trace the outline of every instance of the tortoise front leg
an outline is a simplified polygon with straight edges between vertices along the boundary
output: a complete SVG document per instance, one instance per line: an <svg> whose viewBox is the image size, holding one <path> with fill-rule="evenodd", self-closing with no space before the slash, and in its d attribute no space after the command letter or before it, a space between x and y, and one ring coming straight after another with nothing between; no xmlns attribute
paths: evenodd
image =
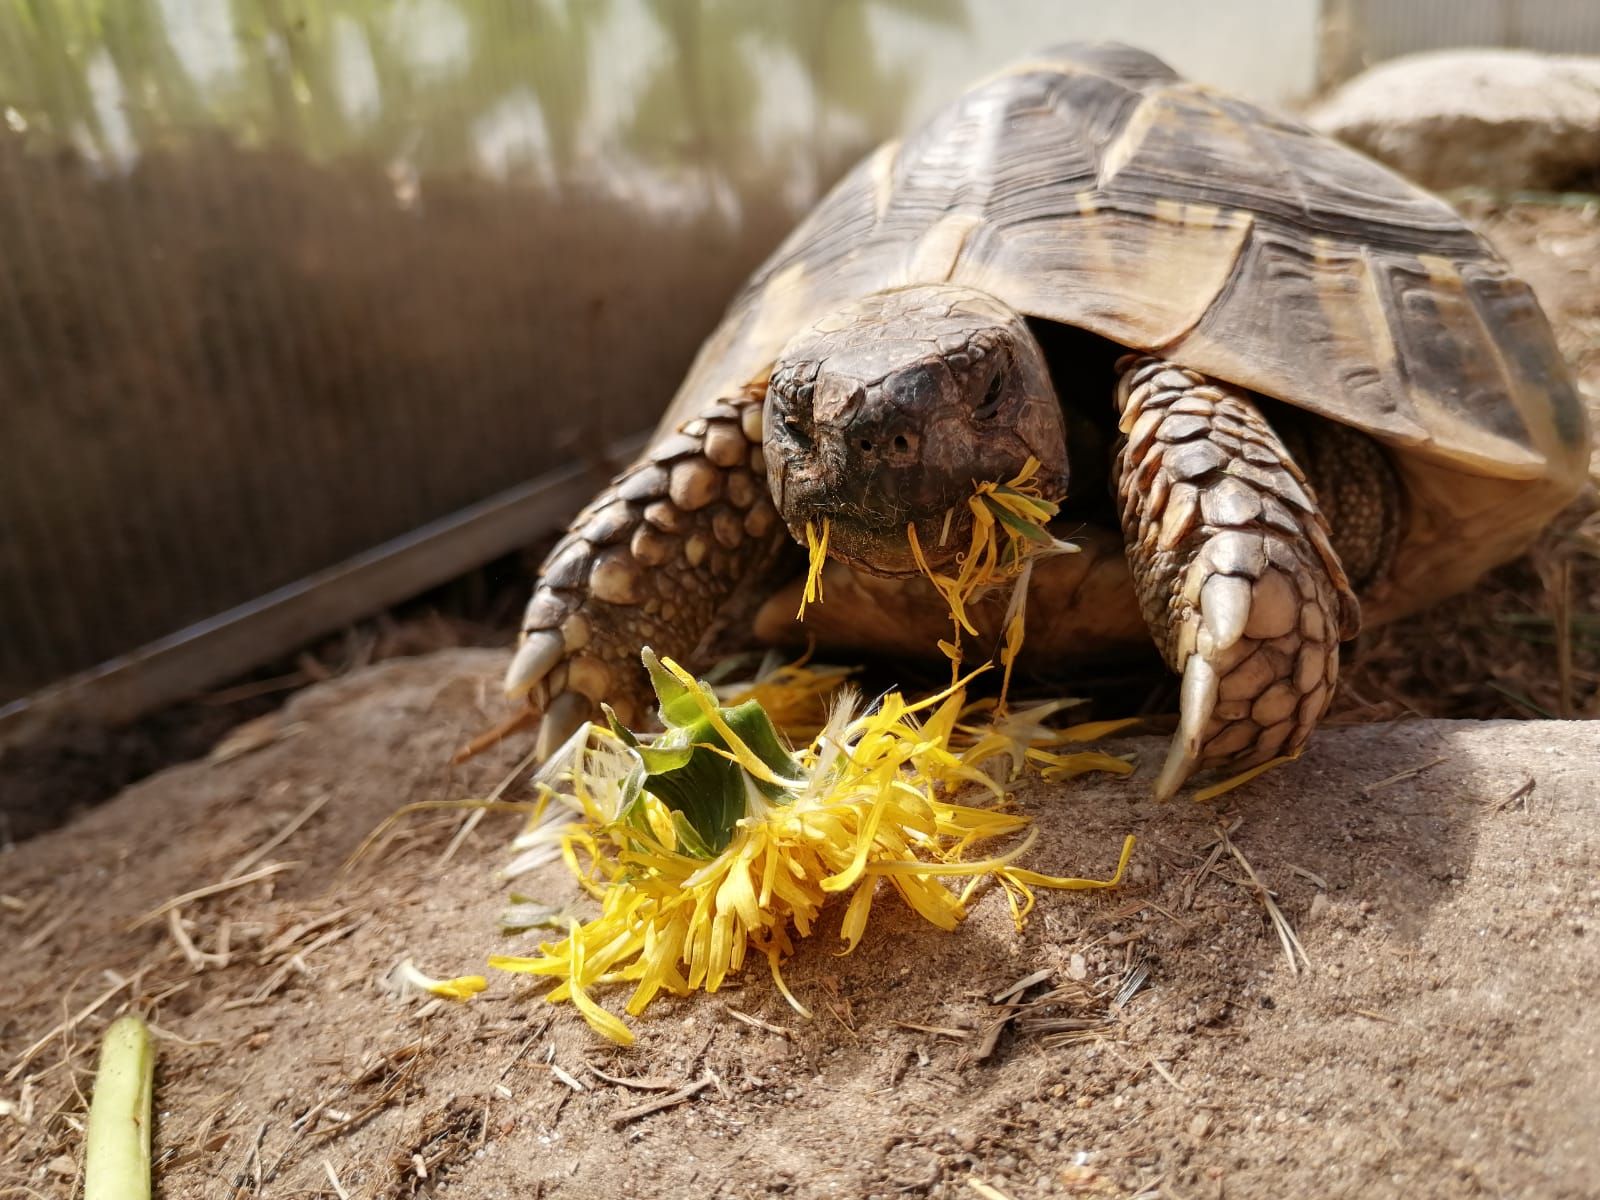
<svg viewBox="0 0 1600 1200"><path fill-rule="evenodd" d="M524 698L543 712L538 749L547 754L607 701L626 724L637 721L648 713L651 692L639 656L646 644L661 654L692 661L762 577L788 537L767 489L762 454L762 393L754 387L742 396L714 404L666 438L657 438L638 460L583 510L545 560L523 621L519 646L504 683L508 698Z"/></svg>
<svg viewBox="0 0 1600 1200"><path fill-rule="evenodd" d="M1117 401L1124 440L1117 451L1115 467L1122 526L1143 615L1169 667L1182 674L1180 725L1155 788L1158 798L1168 798L1197 770L1223 766L1240 770L1301 747L1329 704L1337 676L1339 643L1359 630L1359 608L1306 479L1259 410L1241 391L1156 358L1128 356L1120 362Z"/></svg>

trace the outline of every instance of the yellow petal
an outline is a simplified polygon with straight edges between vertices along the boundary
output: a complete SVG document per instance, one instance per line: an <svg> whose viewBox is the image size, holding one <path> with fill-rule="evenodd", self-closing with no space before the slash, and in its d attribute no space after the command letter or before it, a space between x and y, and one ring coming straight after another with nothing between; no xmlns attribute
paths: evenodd
<svg viewBox="0 0 1600 1200"><path fill-rule="evenodd" d="M803 620L807 603L823 603L823 593L821 573L826 562L827 550L831 524L831 518L823 517L820 538L816 534L813 524L807 520L805 529L809 559L808 572L802 597L796 619Z"/></svg>
<svg viewBox="0 0 1600 1200"><path fill-rule="evenodd" d="M955 895L936 883L917 874L890 875L891 883L912 908L922 917L940 929L954 930L965 915L965 910Z"/></svg>
<svg viewBox="0 0 1600 1200"><path fill-rule="evenodd" d="M1130 758L1112 755L1096 751L1083 751L1066 754L1058 754L1036 749L1030 749L1026 751L1026 758L1044 765L1041 773L1046 780L1056 782L1066 780L1091 771L1102 771L1121 776L1131 775L1136 769Z"/></svg>
<svg viewBox="0 0 1600 1200"><path fill-rule="evenodd" d="M1193 796L1194 802L1208 802L1246 783L1264 773L1287 763L1295 761L1303 753L1303 748L1286 755L1278 756L1198 792Z"/></svg>
<svg viewBox="0 0 1600 1200"><path fill-rule="evenodd" d="M756 851L757 843L747 835L744 846L730 864L726 875L717 893L717 907L719 911L730 911L736 914L748 929L757 929L765 923L750 871L750 863Z"/></svg>
<svg viewBox="0 0 1600 1200"><path fill-rule="evenodd" d="M487 960L488 966L494 969L517 973L534 974L541 973L539 969L550 961L544 956L537 957L490 955Z"/></svg>
<svg viewBox="0 0 1600 1200"><path fill-rule="evenodd" d="M634 1035L622 1021L590 998L582 984L585 964L583 931L574 919L569 925L568 944L570 948L571 964L567 985L572 1001L591 1028L616 1044L630 1047L634 1042Z"/></svg>
<svg viewBox="0 0 1600 1200"><path fill-rule="evenodd" d="M846 954L853 952L864 934L867 921L871 908L876 879L863 880L852 897L842 922L840 935L846 946L841 953Z"/></svg>
<svg viewBox="0 0 1600 1200"><path fill-rule="evenodd" d="M1119 719L1077 723L1054 732L1049 744L1093 741L1108 737L1122 730L1142 724L1145 718L1134 717Z"/></svg>
<svg viewBox="0 0 1600 1200"><path fill-rule="evenodd" d="M1054 889L1069 890L1103 889L1119 886L1135 844L1134 836L1128 835L1125 840L1116 870L1109 880L1097 880L1069 877L1052 876L1020 868L1008 867L1004 875L1016 881Z"/></svg>
<svg viewBox="0 0 1600 1200"><path fill-rule="evenodd" d="M866 866L868 856L873 846L889 797L889 793L886 788L871 804L863 824L856 836L850 862L844 870L821 880L820 885L825 892L838 892L846 890L859 879Z"/></svg>
<svg viewBox="0 0 1600 1200"><path fill-rule="evenodd" d="M396 965L390 975L390 980L394 983L426 991L434 995L457 1001L466 1001L487 988L487 979L478 975L460 976L442 980L433 978L418 969L409 958Z"/></svg>
<svg viewBox="0 0 1600 1200"><path fill-rule="evenodd" d="M474 995L487 989L487 979L480 975L467 975L439 981L428 989L435 994L446 998L463 1001L468 1000Z"/></svg>

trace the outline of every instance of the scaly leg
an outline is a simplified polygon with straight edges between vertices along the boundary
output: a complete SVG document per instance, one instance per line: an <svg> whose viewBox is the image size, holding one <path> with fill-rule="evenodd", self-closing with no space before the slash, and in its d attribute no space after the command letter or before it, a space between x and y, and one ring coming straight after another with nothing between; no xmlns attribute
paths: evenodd
<svg viewBox="0 0 1600 1200"><path fill-rule="evenodd" d="M669 436L658 440L575 518L567 533L546 558L523 621L520 643L504 683L507 696L526 699L543 713L538 743L543 754L555 748L605 700L625 723L637 722L649 712L650 692L639 654L647 644L663 655L693 660L728 619L730 609L759 603L773 561L788 539L768 492L762 456L762 389L751 388L745 395L717 403Z"/></svg>
<svg viewBox="0 0 1600 1200"><path fill-rule="evenodd" d="M1359 606L1329 538L1329 528L1301 471L1254 403L1242 391L1156 358L1128 356L1120 362L1117 401L1123 435L1115 465L1123 531L1143 615L1168 665L1182 676L1179 727L1154 790L1167 799L1196 771L1221 766L1240 770L1301 747L1329 704L1337 677L1339 643L1359 630Z"/></svg>

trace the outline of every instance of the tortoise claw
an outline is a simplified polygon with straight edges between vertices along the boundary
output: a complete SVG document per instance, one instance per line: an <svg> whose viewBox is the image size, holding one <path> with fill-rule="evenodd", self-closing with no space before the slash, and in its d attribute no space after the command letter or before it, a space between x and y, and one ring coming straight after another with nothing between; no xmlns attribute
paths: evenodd
<svg viewBox="0 0 1600 1200"><path fill-rule="evenodd" d="M565 744L589 717L592 711L590 704L585 697L573 692L565 692L553 700L545 712L541 721L535 745L536 758L540 761L546 761Z"/></svg>
<svg viewBox="0 0 1600 1200"><path fill-rule="evenodd" d="M1200 765L1206 734L1217 703L1219 682L1211 665L1201 654L1193 653L1185 665L1180 694L1180 724L1174 735L1161 771L1154 785L1154 798L1159 801L1171 800Z"/></svg>
<svg viewBox="0 0 1600 1200"><path fill-rule="evenodd" d="M508 699L517 700L526 697L551 671L565 654L565 641L559 633L547 630L539 630L528 634L519 647L508 669L504 683L504 691Z"/></svg>

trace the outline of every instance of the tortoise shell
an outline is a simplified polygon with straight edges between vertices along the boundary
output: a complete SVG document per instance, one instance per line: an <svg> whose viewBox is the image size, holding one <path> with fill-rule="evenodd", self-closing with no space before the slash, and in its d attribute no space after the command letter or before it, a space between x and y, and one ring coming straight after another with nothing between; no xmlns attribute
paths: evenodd
<svg viewBox="0 0 1600 1200"><path fill-rule="evenodd" d="M1069 45L1021 62L974 86L903 141L884 144L843 179L755 274L699 354L660 427L668 433L717 398L761 382L790 336L851 299L904 284L949 281L986 290L1028 316L1075 326L1367 432L1389 448L1407 493L1406 532L1389 579L1364 601L1370 620L1394 616L1468 584L1485 568L1516 553L1583 484L1588 466L1587 420L1546 319L1532 293L1450 207L1361 154L1252 104L1183 80L1155 57L1122 45Z"/></svg>

